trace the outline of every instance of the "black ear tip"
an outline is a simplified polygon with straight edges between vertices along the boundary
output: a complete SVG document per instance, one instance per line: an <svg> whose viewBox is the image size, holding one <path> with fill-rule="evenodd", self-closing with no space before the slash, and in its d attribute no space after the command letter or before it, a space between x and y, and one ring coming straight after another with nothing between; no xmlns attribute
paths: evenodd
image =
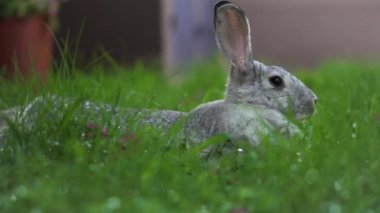
<svg viewBox="0 0 380 213"><path fill-rule="evenodd" d="M221 1L217 2L214 6L214 11L215 15L217 11L221 6L223 6L227 4L233 4L231 2L227 1Z"/></svg>
<svg viewBox="0 0 380 213"><path fill-rule="evenodd" d="M227 1L221 1L217 2L214 6L214 27L216 27L216 22L215 24L217 13L219 8L223 6L228 4L232 4L231 2Z"/></svg>

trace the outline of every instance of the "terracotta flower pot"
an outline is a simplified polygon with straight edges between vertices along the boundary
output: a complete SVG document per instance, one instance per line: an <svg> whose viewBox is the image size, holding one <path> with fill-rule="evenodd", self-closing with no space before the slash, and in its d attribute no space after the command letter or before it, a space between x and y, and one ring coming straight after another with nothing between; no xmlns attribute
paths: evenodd
<svg viewBox="0 0 380 213"><path fill-rule="evenodd" d="M19 72L22 77L27 78L35 74L43 81L47 78L48 72L50 68L52 56L52 51L53 37L52 32L46 21L45 16L29 16L31 17L19 18L14 18L2 20L0 18L0 69L5 70L6 76L13 77Z"/></svg>

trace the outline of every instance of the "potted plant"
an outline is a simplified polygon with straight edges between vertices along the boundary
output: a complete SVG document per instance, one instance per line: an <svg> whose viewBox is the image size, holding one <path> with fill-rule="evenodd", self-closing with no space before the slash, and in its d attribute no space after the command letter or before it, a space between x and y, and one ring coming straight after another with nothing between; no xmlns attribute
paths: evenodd
<svg viewBox="0 0 380 213"><path fill-rule="evenodd" d="M62 0L0 0L0 69L2 73L9 77L19 74L23 77L30 77L34 72L42 80L46 79L51 64L53 40L53 26L56 21L56 17L59 5Z"/></svg>

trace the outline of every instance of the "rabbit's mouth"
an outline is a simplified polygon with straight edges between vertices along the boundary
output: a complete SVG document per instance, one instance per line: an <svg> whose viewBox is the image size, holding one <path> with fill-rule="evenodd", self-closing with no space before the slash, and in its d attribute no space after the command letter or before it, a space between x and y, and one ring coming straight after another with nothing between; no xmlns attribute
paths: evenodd
<svg viewBox="0 0 380 213"><path fill-rule="evenodd" d="M313 114L296 114L295 118L298 120L305 120L311 117Z"/></svg>
<svg viewBox="0 0 380 213"><path fill-rule="evenodd" d="M310 107L306 110L304 110L300 113L295 113L295 118L298 120L304 120L309 118L314 115L315 111L316 111L315 108L316 107Z"/></svg>
<svg viewBox="0 0 380 213"><path fill-rule="evenodd" d="M315 113L316 109L316 98L314 98L309 100L300 102L294 102L293 105L293 109L292 107L296 119L301 120L306 119L310 117Z"/></svg>

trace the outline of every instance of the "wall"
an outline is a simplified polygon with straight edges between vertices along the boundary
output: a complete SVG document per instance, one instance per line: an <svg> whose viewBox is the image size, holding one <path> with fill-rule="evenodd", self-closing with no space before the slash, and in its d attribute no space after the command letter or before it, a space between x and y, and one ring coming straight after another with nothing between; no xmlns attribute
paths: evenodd
<svg viewBox="0 0 380 213"><path fill-rule="evenodd" d="M351 0L320 0L316 1L294 0L289 0L285 1L275 0L256 1L236 0L246 11L247 15L251 20L255 53L258 58L262 58L276 63L297 66L313 66L318 64L326 59L333 58L347 58L362 57L375 58L380 56L380 1L374 0L363 0L359 1Z"/></svg>
<svg viewBox="0 0 380 213"><path fill-rule="evenodd" d="M59 37L64 37L69 31L72 39L79 32L82 21L86 17L86 22L80 45L82 52L88 59L92 59L92 53L101 46L122 62L131 63L141 59L148 60L164 58L164 64L169 68L185 61L189 58L206 58L215 47L212 25L212 6L215 0L140 0L136 1L118 0L72 0L65 4L61 14L62 24ZM240 5L246 12L251 21L253 34L253 45L256 58L262 60L277 64L294 67L304 66L312 67L329 58L353 57L380 57L380 0L320 0L316 1L308 0L232 0Z"/></svg>
<svg viewBox="0 0 380 213"><path fill-rule="evenodd" d="M162 0L161 10L162 24L162 51L164 64L167 71L171 72L178 71L176 68L181 68L181 65L185 65L190 62L205 62L215 51L215 47L213 23L213 7L215 0L166 0Z"/></svg>

